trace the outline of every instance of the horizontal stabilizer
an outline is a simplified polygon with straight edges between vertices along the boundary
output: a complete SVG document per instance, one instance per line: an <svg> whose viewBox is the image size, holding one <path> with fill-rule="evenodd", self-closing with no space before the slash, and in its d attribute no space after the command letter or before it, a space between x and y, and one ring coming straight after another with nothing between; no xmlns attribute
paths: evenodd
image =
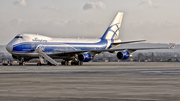
<svg viewBox="0 0 180 101"><path fill-rule="evenodd" d="M170 48L169 46L169 49L174 49L177 44L173 44Z"/></svg>

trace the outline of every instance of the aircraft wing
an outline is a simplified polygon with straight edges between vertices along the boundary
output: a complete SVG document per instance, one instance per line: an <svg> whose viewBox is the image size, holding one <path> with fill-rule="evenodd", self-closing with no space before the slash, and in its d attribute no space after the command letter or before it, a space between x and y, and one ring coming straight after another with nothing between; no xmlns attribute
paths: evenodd
<svg viewBox="0 0 180 101"><path fill-rule="evenodd" d="M70 51L57 51L53 53L59 55L64 54L77 54L87 52L101 53L102 52L110 52L121 51L125 50L131 53L137 50L144 50L159 49L172 49L177 45L175 44L171 45L173 46L168 47L164 47L150 48L125 48L115 49L111 49L97 50L84 50Z"/></svg>
<svg viewBox="0 0 180 101"><path fill-rule="evenodd" d="M116 45L123 44L132 43L145 41L147 40L135 40L137 41L133 41L121 42L115 43L111 43L111 45Z"/></svg>

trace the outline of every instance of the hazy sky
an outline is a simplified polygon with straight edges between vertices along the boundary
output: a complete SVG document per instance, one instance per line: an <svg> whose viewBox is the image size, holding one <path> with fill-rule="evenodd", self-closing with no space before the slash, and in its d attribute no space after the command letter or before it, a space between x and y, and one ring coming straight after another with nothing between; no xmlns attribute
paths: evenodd
<svg viewBox="0 0 180 101"><path fill-rule="evenodd" d="M0 0L0 44L4 45L14 38L17 34L24 33L31 33L45 35L53 37L73 37L98 38L102 36L112 20L118 11L124 12L124 16L120 33L120 37L123 41L143 39L149 40L146 42L159 43L180 43L180 11L179 13L180 5L180 0L99 0L101 1L95 0Z"/></svg>

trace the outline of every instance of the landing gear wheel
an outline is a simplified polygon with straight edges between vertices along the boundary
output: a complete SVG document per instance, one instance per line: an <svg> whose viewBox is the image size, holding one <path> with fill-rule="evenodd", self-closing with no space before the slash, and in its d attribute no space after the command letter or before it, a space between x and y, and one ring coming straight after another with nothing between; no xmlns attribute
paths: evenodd
<svg viewBox="0 0 180 101"><path fill-rule="evenodd" d="M80 65L80 61L79 60L77 65Z"/></svg>
<svg viewBox="0 0 180 101"><path fill-rule="evenodd" d="M80 65L83 65L83 62L80 62Z"/></svg>
<svg viewBox="0 0 180 101"><path fill-rule="evenodd" d="M41 66L41 62L39 62L38 61L37 66Z"/></svg>
<svg viewBox="0 0 180 101"><path fill-rule="evenodd" d="M73 61L72 60L71 65L82 65L84 63L80 61Z"/></svg>
<svg viewBox="0 0 180 101"><path fill-rule="evenodd" d="M65 65L65 61L63 61L62 60L61 65Z"/></svg>
<svg viewBox="0 0 180 101"><path fill-rule="evenodd" d="M63 61L62 60L61 65L70 65L70 62L68 61ZM71 63L72 63L72 62L71 61Z"/></svg>
<svg viewBox="0 0 180 101"><path fill-rule="evenodd" d="M74 65L78 65L78 62L76 61L74 61Z"/></svg>
<svg viewBox="0 0 180 101"><path fill-rule="evenodd" d="M49 62L46 63L51 66L53 65Z"/></svg>
<svg viewBox="0 0 180 101"><path fill-rule="evenodd" d="M68 65L68 61L65 61L65 65Z"/></svg>
<svg viewBox="0 0 180 101"><path fill-rule="evenodd" d="M71 64L70 63L69 61L63 61L62 60L61 65L79 65L83 65L83 62L79 61L74 61L74 59L71 63Z"/></svg>
<svg viewBox="0 0 180 101"><path fill-rule="evenodd" d="M24 66L26 64L23 62L19 62L19 66Z"/></svg>
<svg viewBox="0 0 180 101"><path fill-rule="evenodd" d="M74 65L74 62L71 62L71 65Z"/></svg>
<svg viewBox="0 0 180 101"><path fill-rule="evenodd" d="M78 60L77 65L83 65L83 62L79 61Z"/></svg>

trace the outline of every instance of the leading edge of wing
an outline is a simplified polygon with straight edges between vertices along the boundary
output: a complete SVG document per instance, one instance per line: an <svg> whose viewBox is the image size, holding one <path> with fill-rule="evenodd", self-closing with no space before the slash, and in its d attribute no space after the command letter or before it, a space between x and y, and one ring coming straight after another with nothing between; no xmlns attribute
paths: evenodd
<svg viewBox="0 0 180 101"><path fill-rule="evenodd" d="M139 42L148 41L146 40L135 40L137 41L133 41L121 42L115 43L111 43L111 45L116 45L123 44L132 43Z"/></svg>
<svg viewBox="0 0 180 101"><path fill-rule="evenodd" d="M129 48L115 49L111 49L97 50L85 50L71 51L57 51L53 53L56 54L77 54L87 52L101 53L102 52L111 52L120 51L127 50L133 52L137 50L145 50L160 49L171 49L176 48L174 47L178 44L173 44L172 46L168 47L163 47L149 48Z"/></svg>

